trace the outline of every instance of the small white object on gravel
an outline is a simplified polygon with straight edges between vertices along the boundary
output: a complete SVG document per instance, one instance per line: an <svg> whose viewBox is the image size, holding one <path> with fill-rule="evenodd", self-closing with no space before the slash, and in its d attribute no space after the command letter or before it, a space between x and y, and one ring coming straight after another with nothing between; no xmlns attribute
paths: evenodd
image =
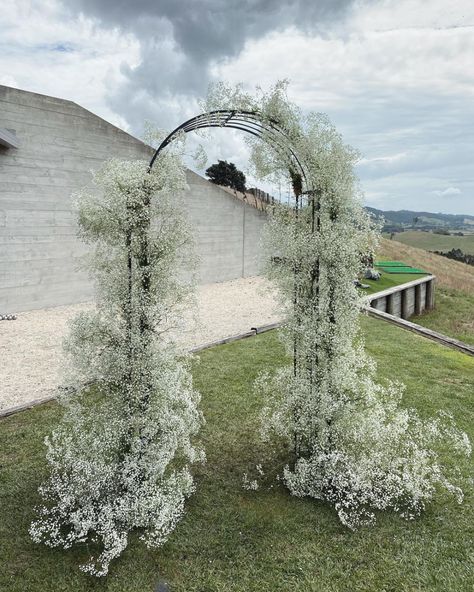
<svg viewBox="0 0 474 592"><path fill-rule="evenodd" d="M68 322L80 312L92 307L92 303L85 303L19 313L15 322L0 323L0 410L27 403L54 395L61 380L62 341L68 331ZM177 340L187 349L248 331L252 328L280 321L282 315L274 289L264 278L253 277L199 286L197 290L196 321L192 319L192 313L185 321L184 331L176 335Z"/></svg>

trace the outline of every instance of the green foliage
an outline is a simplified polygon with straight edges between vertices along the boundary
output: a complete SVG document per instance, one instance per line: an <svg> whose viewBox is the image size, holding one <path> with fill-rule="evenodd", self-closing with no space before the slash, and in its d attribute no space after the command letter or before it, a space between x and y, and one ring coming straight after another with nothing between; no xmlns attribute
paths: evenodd
<svg viewBox="0 0 474 592"><path fill-rule="evenodd" d="M218 163L211 165L206 171L206 175L209 177L210 181L218 185L232 188L240 192L246 192L246 178L243 172L239 171L236 167L234 163L229 163L226 161L218 160Z"/></svg>
<svg viewBox="0 0 474 592"><path fill-rule="evenodd" d="M439 251L434 251L435 254L441 255L450 259L451 259L474 266L474 255L464 254L461 249L454 249L454 248L447 252Z"/></svg>

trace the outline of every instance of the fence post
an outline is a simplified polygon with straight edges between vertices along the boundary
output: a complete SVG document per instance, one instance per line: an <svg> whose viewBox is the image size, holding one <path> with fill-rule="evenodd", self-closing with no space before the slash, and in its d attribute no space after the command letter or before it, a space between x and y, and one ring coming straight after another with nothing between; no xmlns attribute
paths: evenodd
<svg viewBox="0 0 474 592"><path fill-rule="evenodd" d="M420 315L423 309L421 298L421 284L419 284L415 286L415 292L414 296L415 300L415 315Z"/></svg>
<svg viewBox="0 0 474 592"><path fill-rule="evenodd" d="M401 315L402 319L407 320L409 316L408 311L408 291L405 289L401 291Z"/></svg>
<svg viewBox="0 0 474 592"><path fill-rule="evenodd" d="M430 278L432 279L426 283L426 301L425 305L427 310L432 310L434 307L434 290L435 292L434 278Z"/></svg>

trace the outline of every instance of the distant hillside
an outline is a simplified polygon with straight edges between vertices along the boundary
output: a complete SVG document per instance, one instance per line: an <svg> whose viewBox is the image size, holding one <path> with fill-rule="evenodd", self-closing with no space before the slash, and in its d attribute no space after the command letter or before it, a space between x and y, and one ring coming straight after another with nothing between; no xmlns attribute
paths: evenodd
<svg viewBox="0 0 474 592"><path fill-rule="evenodd" d="M440 286L457 290L471 294L474 294L474 268L466 264L451 260L441 256L434 254L422 249L406 245L394 240L382 239L379 251L379 256L392 260L399 260L413 266L418 267L435 275Z"/></svg>
<svg viewBox="0 0 474 592"><path fill-rule="evenodd" d="M460 236L439 234L435 232L425 232L414 230L407 230L395 233L393 240L415 247L431 251L441 251L446 252L452 249L459 249L465 254L474 255L474 234L467 234ZM384 237L389 238L389 233Z"/></svg>
<svg viewBox="0 0 474 592"><path fill-rule="evenodd" d="M436 228L467 229L472 228L474 231L474 216L458 214L448 214L406 210L394 211L385 211L374 208L369 207L365 208L377 218L384 218L386 226L390 226L411 227L415 226L421 228Z"/></svg>

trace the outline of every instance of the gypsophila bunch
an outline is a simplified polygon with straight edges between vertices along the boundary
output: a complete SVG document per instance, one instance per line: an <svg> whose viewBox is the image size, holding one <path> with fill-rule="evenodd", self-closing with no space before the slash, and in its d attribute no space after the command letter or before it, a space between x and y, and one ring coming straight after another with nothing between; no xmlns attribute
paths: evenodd
<svg viewBox="0 0 474 592"><path fill-rule="evenodd" d="M46 440L50 478L40 489L44 502L29 530L34 541L67 548L76 543L92 543L97 551L81 569L96 576L106 576L111 561L126 548L130 532L136 529L147 546L155 547L163 544L183 514L185 501L194 489L190 468L192 463L204 460L204 453L192 442L203 421L198 408L199 394L194 390L187 360L180 358L171 340L161 338L174 324L188 298L190 286L182 280L182 271L193 264L190 230L185 223L181 199L185 186L185 171L177 154L167 150L149 173L146 162L110 160L94 177L95 191L85 191L77 196L76 203L81 238L92 247L88 265L96 286L97 308L79 315L73 322L64 346L69 359L63 420Z"/></svg>
<svg viewBox="0 0 474 592"><path fill-rule="evenodd" d="M423 421L416 412L401 407L403 385L393 383L383 386L377 380L375 364L365 352L359 325L361 299L354 284L366 256L375 253L379 231L363 208L353 168L358 156L343 140L325 115L316 113L304 114L286 98L287 82L281 81L266 93L258 89L256 95L247 94L242 86L230 87L220 83L211 90L204 110L224 109L256 112L270 130L248 138L254 175L294 185L295 206L277 205L271 211L265 237L268 276L278 284L288 317L281 335L294 364L257 379L256 386L267 402L262 414L262 433L265 438L277 438L287 443L292 459L284 471L284 479L292 494L325 500L333 504L342 522L350 528L373 522L375 510L392 509L409 519L417 516L440 487L447 490L461 503L463 495L455 471L441 465L437 452L440 448L451 449L452 459L472 452L467 436L456 428L451 418L443 416ZM283 132L284 140L275 141L275 126ZM252 483L247 476L243 486L251 487Z"/></svg>

